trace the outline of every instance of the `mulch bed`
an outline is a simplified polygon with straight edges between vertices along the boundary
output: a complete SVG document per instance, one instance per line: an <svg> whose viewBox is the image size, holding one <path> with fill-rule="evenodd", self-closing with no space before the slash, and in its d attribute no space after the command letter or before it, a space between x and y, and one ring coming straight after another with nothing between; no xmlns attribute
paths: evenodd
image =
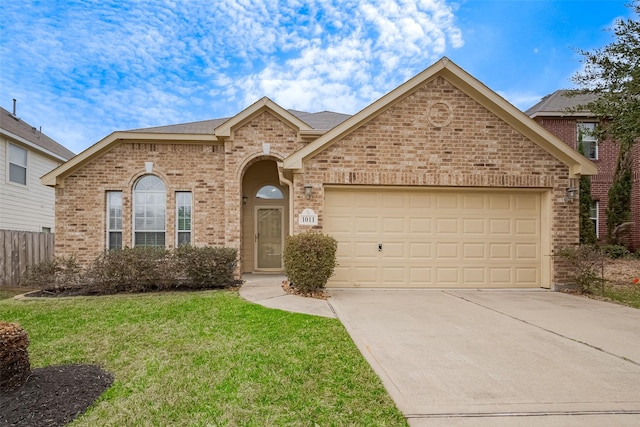
<svg viewBox="0 0 640 427"><path fill-rule="evenodd" d="M23 386L11 392L0 392L0 426L41 426L45 427L64 426L86 411L104 391L108 389L113 382L113 376L96 365L63 365L33 369L31 375Z"/></svg>
<svg viewBox="0 0 640 427"><path fill-rule="evenodd" d="M282 287L284 291L290 294L295 295L314 298L319 299L326 299L329 297L324 290L310 291L303 291L290 284L288 280L284 280L282 283Z"/></svg>

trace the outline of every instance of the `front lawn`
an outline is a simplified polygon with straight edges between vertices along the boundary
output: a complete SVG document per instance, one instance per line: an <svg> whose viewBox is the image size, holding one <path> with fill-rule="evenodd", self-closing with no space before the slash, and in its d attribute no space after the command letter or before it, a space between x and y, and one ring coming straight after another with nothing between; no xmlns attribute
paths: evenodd
<svg viewBox="0 0 640 427"><path fill-rule="evenodd" d="M341 324L336 320L269 309L246 302L232 291L209 291L205 292L107 296L107 297L0 301L0 320L20 323L28 333L31 344L29 348L32 368L63 364L98 364L115 376L114 384L87 413L76 420L73 426L172 425L206 426L357 425L406 425L405 421L384 389L380 381L360 354Z"/></svg>

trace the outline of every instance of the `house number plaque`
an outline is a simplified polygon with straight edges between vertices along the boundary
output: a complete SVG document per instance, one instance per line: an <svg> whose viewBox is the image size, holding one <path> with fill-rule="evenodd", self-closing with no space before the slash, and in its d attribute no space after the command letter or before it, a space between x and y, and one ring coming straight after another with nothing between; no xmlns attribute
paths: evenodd
<svg viewBox="0 0 640 427"><path fill-rule="evenodd" d="M308 208L305 208L299 216L299 224L302 225L307 225L311 226L318 225L318 216L312 209Z"/></svg>

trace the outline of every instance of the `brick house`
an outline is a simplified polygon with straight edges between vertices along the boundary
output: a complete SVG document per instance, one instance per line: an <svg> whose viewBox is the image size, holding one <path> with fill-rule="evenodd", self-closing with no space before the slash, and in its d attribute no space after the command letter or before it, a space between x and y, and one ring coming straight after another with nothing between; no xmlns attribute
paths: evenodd
<svg viewBox="0 0 640 427"><path fill-rule="evenodd" d="M560 260L551 256L555 249L578 244L578 203L567 196L581 174L596 174L594 165L445 57L353 116L330 113L306 113L284 109L266 97L230 118L113 133L41 179L56 190L56 254L75 255L85 264L105 249L144 244L171 247L187 242L196 245L225 245L239 249L238 273L281 271L284 236L314 230L333 235L338 241L338 267L328 286L393 287L549 287L570 282L570 273Z"/></svg>
<svg viewBox="0 0 640 427"><path fill-rule="evenodd" d="M582 138L585 157L595 163L598 169L598 173L591 177L591 193L593 201L591 216L600 242L607 242L607 224L608 192L611 187L619 153L619 146L611 140L597 141L595 137L581 132L582 129L593 129L598 121L587 111L574 112L569 110L588 103L593 99L590 95L568 96L568 90L558 90L547 96L529 109L525 113L572 148L577 149L579 138ZM636 144L633 150L632 183L632 226L629 237L629 242L632 249L636 250L640 249L640 145Z"/></svg>

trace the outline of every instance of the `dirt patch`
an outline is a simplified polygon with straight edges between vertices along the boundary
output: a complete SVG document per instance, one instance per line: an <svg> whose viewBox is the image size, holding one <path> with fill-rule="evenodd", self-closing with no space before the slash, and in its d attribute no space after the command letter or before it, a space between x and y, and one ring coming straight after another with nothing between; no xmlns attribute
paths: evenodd
<svg viewBox="0 0 640 427"><path fill-rule="evenodd" d="M111 374L94 365L64 365L33 369L31 375L23 386L11 392L0 392L0 426L42 426L47 427L64 426L86 411L101 394L110 387L113 382L113 378Z"/></svg>
<svg viewBox="0 0 640 427"><path fill-rule="evenodd" d="M626 284L631 285L635 283L640 287L640 259L619 259L617 260L608 260L604 266L604 278L609 282L615 284Z"/></svg>

